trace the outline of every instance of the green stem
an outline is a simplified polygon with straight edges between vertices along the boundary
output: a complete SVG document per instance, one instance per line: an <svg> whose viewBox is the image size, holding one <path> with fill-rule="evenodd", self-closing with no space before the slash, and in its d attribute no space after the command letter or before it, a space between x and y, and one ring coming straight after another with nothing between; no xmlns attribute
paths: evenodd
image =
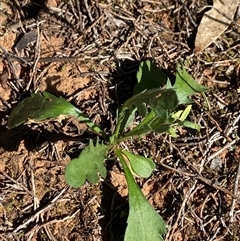
<svg viewBox="0 0 240 241"><path fill-rule="evenodd" d="M108 138L105 132L103 131L102 130L99 126L94 123L87 117L83 114L78 111L78 114L79 115L75 116L80 122L84 122L93 132L101 136L106 140L108 139Z"/></svg>

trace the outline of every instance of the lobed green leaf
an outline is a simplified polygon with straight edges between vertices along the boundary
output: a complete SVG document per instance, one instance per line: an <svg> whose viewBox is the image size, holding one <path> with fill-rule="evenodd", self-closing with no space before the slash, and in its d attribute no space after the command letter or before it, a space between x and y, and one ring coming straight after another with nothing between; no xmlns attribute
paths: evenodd
<svg viewBox="0 0 240 241"><path fill-rule="evenodd" d="M25 122L30 119L36 121L41 121L50 118L56 118L60 116L78 116L80 111L69 102L62 98L58 98L54 96L47 92L43 92L43 95L38 94L34 93L29 97L20 102L13 110L10 115L8 121L8 127L13 128Z"/></svg>
<svg viewBox="0 0 240 241"><path fill-rule="evenodd" d="M70 186L75 187L81 187L86 181L87 180L91 182L92 183L97 183L99 179L99 173L104 178L105 178L107 173L106 169L104 165L104 161L106 157L107 149L108 151L109 147L108 145L99 144L98 141L94 147L93 142L90 138L89 146L84 149L80 154L78 158L73 158L67 166L65 172L65 177L66 181Z"/></svg>
<svg viewBox="0 0 240 241"><path fill-rule="evenodd" d="M209 90L209 88L202 85L195 81L191 75L189 74L188 73L184 67L183 64L178 64L176 70L176 79L174 84L173 87L176 91L179 103L180 104L187 104L192 103L192 100L188 98L189 96Z"/></svg>
<svg viewBox="0 0 240 241"><path fill-rule="evenodd" d="M48 119L63 118L71 116L75 117L81 121L85 123L94 131L100 134L106 139L105 133L101 130L99 126L95 124L87 117L77 108L65 99L61 97L59 98L45 91L42 94L36 93L31 94L31 96L24 99L14 108L10 114L8 121L8 126L10 129L16 127L25 122L29 120L35 121L35 122L39 121L43 121Z"/></svg>

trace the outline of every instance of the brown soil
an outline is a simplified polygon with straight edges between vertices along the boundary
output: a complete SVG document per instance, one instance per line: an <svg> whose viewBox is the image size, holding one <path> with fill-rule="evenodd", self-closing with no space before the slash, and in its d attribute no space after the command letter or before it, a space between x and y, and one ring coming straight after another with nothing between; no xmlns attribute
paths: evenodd
<svg viewBox="0 0 240 241"><path fill-rule="evenodd" d="M128 211L127 196L128 192L124 174L116 161L107 161L108 177L95 185L87 183L81 188L72 188L67 185L64 178L65 166L85 148L91 138L95 138L94 134L88 132L86 126L70 118L61 122L51 121L22 125L10 130L7 126L7 120L11 111L18 102L37 90L49 92L57 96L63 96L80 109L93 121L110 134L115 126L116 109L132 94L133 87L136 82L136 73L140 62L145 59L152 59L172 78L175 72L176 61L183 60L185 65L196 80L212 88L206 94L207 104L202 96L196 96L190 119L203 126L200 132L185 129L179 130L179 137L174 139L166 135L150 134L140 140L136 139L124 144L135 153L142 154L153 159L158 166L151 178L138 180L144 194L157 211L161 214L167 225L167 233L164 238L168 241L213 240L239 240L240 205L239 164L240 160L239 131L239 102L240 84L239 39L238 26L233 23L226 32L214 43L198 55L193 54L193 43L196 30L203 13L201 9L208 4L208 1L157 1L60 1L56 0L40 1L4 1L0 3L0 158L0 240L36 240L119 241L123 239ZM33 29L33 37L23 38ZM110 158L117 159L110 153ZM16 59L16 55L23 60Z"/></svg>

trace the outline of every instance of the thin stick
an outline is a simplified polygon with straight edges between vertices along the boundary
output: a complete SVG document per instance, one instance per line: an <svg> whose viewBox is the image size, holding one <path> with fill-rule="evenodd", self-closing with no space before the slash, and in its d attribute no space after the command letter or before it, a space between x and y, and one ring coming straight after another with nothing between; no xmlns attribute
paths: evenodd
<svg viewBox="0 0 240 241"><path fill-rule="evenodd" d="M26 89L27 90L29 90L30 87L33 82L34 89L36 89L36 82L37 66L38 62L40 58L40 47L41 35L40 31L39 24L37 24L37 39L35 49L34 63L33 66L31 73L31 77Z"/></svg>
<svg viewBox="0 0 240 241"><path fill-rule="evenodd" d="M7 61L12 74L15 80L18 80L18 78L15 72L15 71L14 67L12 63L12 59L11 59L7 50L5 50L0 44L0 49L1 49L5 56L5 58L2 58L2 59L6 59ZM0 59L1 61L1 58Z"/></svg>
<svg viewBox="0 0 240 241"><path fill-rule="evenodd" d="M50 208L51 207L52 207L57 200L58 199L63 195L68 188L69 187L64 187L58 195L52 200L42 209L41 209L31 216L27 221L15 228L12 232L13 234L16 233L21 230L25 228L32 222L38 218L39 216L40 215Z"/></svg>
<svg viewBox="0 0 240 241"><path fill-rule="evenodd" d="M204 177L200 174L195 174L197 175L189 173L188 173L181 170L179 170L175 168L171 167L167 165L162 162L160 162L161 165L167 168L180 174L185 175L190 177L194 177L199 180L208 185L218 190L223 192L224 193L229 195L234 198L238 198L237 197L236 195L232 193L228 190L217 185L213 183L214 182Z"/></svg>
<svg viewBox="0 0 240 241"><path fill-rule="evenodd" d="M210 161L220 154L221 153L226 149L235 144L238 140L237 137L236 139L227 144L218 151L214 153L206 159L208 160L209 161Z"/></svg>
<svg viewBox="0 0 240 241"><path fill-rule="evenodd" d="M78 56L60 57L40 57L38 61L39 62L66 62L81 61L85 61L91 59L91 60L102 59L106 59L111 57L111 55L103 56L95 56L97 57L90 56L86 56L86 55L83 57ZM34 62L34 58L32 57L21 57L8 55L8 59L12 61L14 60L17 61L26 63L30 62ZM6 59L6 57L0 56L0 60L2 60Z"/></svg>
<svg viewBox="0 0 240 241"><path fill-rule="evenodd" d="M240 176L240 156L238 159L238 167L235 180L233 194L237 197L232 199L231 208L229 214L230 218L230 222L233 222L234 220L234 211L237 199L238 193L238 187Z"/></svg>
<svg viewBox="0 0 240 241"><path fill-rule="evenodd" d="M33 232L35 232L44 227L48 226L52 224L64 222L68 220L73 219L80 211L80 209L78 209L78 210L74 212L71 216L67 216L60 220L57 219L48 221L40 225L36 226L29 231L25 234L27 236L31 234Z"/></svg>

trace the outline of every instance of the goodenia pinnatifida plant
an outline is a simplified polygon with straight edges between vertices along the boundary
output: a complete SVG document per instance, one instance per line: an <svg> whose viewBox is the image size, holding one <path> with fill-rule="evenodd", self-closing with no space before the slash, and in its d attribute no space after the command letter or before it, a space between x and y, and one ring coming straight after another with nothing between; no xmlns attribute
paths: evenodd
<svg viewBox="0 0 240 241"><path fill-rule="evenodd" d="M77 158L72 159L66 168L65 173L66 182L73 187L77 188L82 186L87 181L94 183L99 182L99 176L106 179L107 170L104 164L109 152L113 151L118 158L123 168L126 178L128 186L129 206L129 213L127 221L128 226L125 234L124 241L163 241L162 237L166 232L166 226L161 216L157 213L144 196L135 179L135 177L149 178L156 166L153 160L143 156L134 154L126 150L122 149L120 143L135 136L140 137L152 132L159 133L168 133L174 137L177 137L177 129L180 127L187 127L199 130L200 126L187 120L189 114L192 107L191 95L209 90L207 88L197 83L187 72L182 64L177 65L175 82L172 84L163 72L154 64L149 61L141 62L137 75L137 85L135 86L133 96L125 102L118 111L117 120L114 132L111 136L107 136L105 132L97 125L95 124L77 108L63 98L59 98L47 92L39 93L34 93L29 97L20 102L13 110L9 117L8 124L9 128L13 128L29 120L34 122L67 117L72 116L87 124L90 130L94 131L97 136L95 142L90 139L89 144L80 154ZM133 127L132 126L136 113L141 117L141 121ZM185 105L185 108L179 109Z"/></svg>

